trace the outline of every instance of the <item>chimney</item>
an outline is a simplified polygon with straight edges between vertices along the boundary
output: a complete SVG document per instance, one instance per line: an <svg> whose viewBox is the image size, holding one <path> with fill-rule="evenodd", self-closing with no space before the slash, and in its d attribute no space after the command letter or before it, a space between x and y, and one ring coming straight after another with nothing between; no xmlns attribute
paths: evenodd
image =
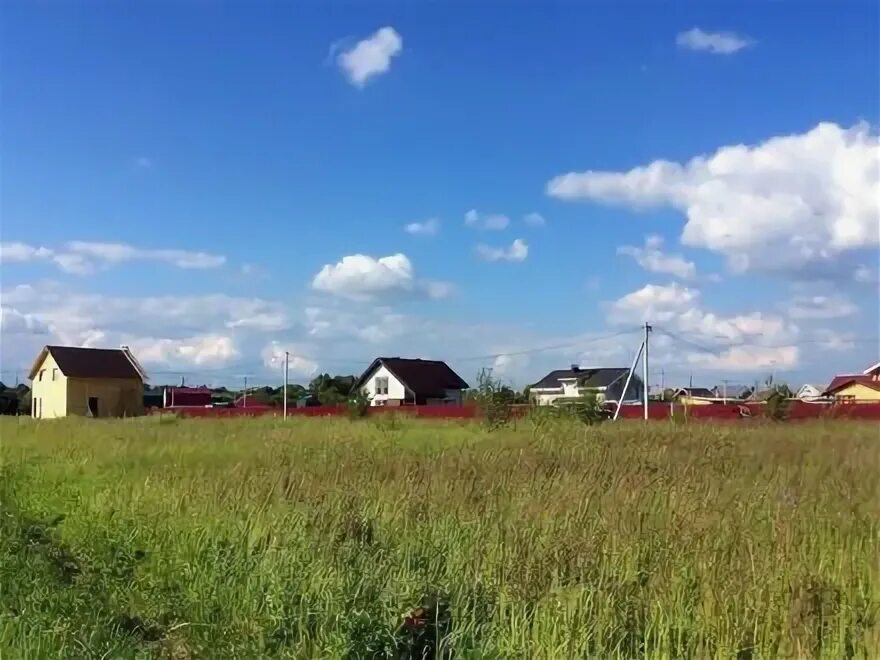
<svg viewBox="0 0 880 660"><path fill-rule="evenodd" d="M580 369L579 365L575 364L571 364L570 367L570 368L573 373L576 373L580 371Z"/></svg>

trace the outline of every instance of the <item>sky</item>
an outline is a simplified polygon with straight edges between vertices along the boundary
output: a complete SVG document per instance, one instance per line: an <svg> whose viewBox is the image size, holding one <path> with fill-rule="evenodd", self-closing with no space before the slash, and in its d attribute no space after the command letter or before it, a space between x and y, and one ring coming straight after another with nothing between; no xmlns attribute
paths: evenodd
<svg viewBox="0 0 880 660"><path fill-rule="evenodd" d="M826 384L834 374L857 372L878 361L878 248L880 244L880 17L877 2L797 2L463 3L25 2L4 2L0 27L0 379L23 380L41 345L130 346L155 382L280 384L282 356L290 352L291 380L305 382L318 373L360 373L376 355L443 359L472 383L483 368L516 387L537 381L552 368L629 365L650 322L650 385L777 382Z"/></svg>

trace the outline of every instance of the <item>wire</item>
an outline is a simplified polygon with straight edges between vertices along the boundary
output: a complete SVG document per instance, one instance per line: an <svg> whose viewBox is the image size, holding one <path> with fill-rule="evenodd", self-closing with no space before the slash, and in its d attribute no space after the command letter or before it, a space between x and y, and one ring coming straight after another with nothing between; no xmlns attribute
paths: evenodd
<svg viewBox="0 0 880 660"><path fill-rule="evenodd" d="M448 358L452 362L458 362L482 360L494 359L500 357L517 356L583 345L641 331L641 328L634 328L606 335L582 339L575 341L529 349L515 351L511 351L475 356L458 357Z"/></svg>

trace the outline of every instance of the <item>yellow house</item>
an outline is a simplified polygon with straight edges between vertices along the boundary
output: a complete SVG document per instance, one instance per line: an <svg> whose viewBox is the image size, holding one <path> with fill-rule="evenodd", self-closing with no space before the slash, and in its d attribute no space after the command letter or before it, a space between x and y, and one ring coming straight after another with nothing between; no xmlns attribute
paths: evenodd
<svg viewBox="0 0 880 660"><path fill-rule="evenodd" d="M823 395L834 397L835 401L848 402L880 402L880 362L870 367L860 374L839 375L834 378Z"/></svg>
<svg viewBox="0 0 880 660"><path fill-rule="evenodd" d="M144 370L126 347L119 349L103 349L54 346L47 345L41 351L34 363L29 376L32 381L31 415L35 418L47 419L76 415L94 417L123 417L143 414L143 386L146 376Z"/></svg>
<svg viewBox="0 0 880 660"><path fill-rule="evenodd" d="M710 405L720 403L721 399L717 398L715 392L707 388L682 387L677 389L673 395L674 401L679 404L687 406L704 405Z"/></svg>

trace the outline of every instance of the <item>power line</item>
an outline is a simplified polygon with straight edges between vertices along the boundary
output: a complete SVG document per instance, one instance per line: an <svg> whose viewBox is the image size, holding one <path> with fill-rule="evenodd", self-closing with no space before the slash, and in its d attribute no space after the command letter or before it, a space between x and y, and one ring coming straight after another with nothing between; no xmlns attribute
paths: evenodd
<svg viewBox="0 0 880 660"><path fill-rule="evenodd" d="M459 362L494 359L500 357L510 357L566 348L592 343L632 333L639 332L643 329L638 327L606 335L582 339L575 341L529 349L502 352L477 356L455 357L449 359L449 361Z"/></svg>

